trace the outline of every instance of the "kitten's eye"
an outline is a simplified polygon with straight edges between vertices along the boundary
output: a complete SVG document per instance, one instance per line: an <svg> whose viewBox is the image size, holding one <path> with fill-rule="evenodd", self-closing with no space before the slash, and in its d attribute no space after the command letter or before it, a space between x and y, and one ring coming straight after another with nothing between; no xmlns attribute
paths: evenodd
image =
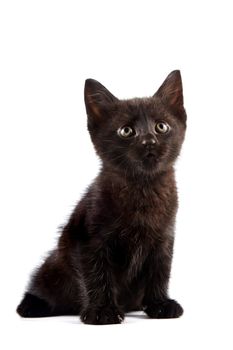
<svg viewBox="0 0 233 350"><path fill-rule="evenodd" d="M129 126L125 126L123 127L118 129L118 135L124 138L127 138L133 136L135 133L134 129Z"/></svg>
<svg viewBox="0 0 233 350"><path fill-rule="evenodd" d="M166 122L160 121L157 123L156 123L155 127L155 131L158 133L163 134L167 133L170 129L169 125Z"/></svg>

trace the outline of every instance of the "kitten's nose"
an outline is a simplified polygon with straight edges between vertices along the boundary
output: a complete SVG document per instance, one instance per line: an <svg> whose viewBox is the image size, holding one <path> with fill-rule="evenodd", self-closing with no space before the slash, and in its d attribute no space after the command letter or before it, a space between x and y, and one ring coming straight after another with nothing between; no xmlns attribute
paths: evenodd
<svg viewBox="0 0 233 350"><path fill-rule="evenodd" d="M156 142L155 138L152 134L148 134L144 136L142 140L142 145L147 146L153 146Z"/></svg>

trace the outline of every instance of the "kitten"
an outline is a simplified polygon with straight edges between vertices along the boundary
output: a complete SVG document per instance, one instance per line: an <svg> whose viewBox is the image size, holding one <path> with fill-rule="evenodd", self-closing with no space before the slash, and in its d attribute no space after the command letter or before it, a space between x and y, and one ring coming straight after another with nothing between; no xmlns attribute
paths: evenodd
<svg viewBox="0 0 233 350"><path fill-rule="evenodd" d="M80 315L83 322L89 324L103 324L120 323L124 318L125 313L134 310L143 310L150 318L173 318L181 316L183 312L182 307L168 296L168 286L173 249L175 216L177 209L177 193L173 167L182 145L186 127L186 115L183 105L183 97L180 71L173 71L154 95L148 98L136 98L128 100L119 100L97 81L88 78L85 84L85 101L88 119L88 129L97 153L102 161L102 169L74 210L62 231L57 247L34 273L26 293L16 311L23 317L39 317L61 315Z"/></svg>

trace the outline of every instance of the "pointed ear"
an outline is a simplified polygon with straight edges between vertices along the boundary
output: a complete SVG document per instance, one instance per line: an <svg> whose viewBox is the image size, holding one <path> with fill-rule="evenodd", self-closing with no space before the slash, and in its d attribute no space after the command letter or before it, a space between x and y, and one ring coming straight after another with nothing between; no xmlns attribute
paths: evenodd
<svg viewBox="0 0 233 350"><path fill-rule="evenodd" d="M118 100L115 96L110 93L104 86L97 81L93 79L87 79L85 83L84 94L86 109L88 117L92 117L95 119L100 118L104 112L106 112L111 105L112 104Z"/></svg>
<svg viewBox="0 0 233 350"><path fill-rule="evenodd" d="M176 70L171 72L158 90L154 96L159 96L165 104L170 106L171 107L178 110L183 110L183 93L181 75L179 70Z"/></svg>

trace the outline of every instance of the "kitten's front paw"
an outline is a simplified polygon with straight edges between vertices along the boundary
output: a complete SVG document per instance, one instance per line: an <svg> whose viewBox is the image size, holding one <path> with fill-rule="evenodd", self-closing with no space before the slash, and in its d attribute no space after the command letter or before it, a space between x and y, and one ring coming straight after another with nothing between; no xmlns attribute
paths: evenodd
<svg viewBox="0 0 233 350"><path fill-rule="evenodd" d="M106 307L97 309L95 308L91 308L91 307L86 309L81 312L81 321L87 324L99 325L114 324L118 324L122 322L124 318L124 314L116 308L114 307Z"/></svg>
<svg viewBox="0 0 233 350"><path fill-rule="evenodd" d="M174 300L168 299L163 301L159 300L155 301L152 303L146 306L144 310L150 318L176 318L180 317L183 313L183 309L179 303Z"/></svg>

